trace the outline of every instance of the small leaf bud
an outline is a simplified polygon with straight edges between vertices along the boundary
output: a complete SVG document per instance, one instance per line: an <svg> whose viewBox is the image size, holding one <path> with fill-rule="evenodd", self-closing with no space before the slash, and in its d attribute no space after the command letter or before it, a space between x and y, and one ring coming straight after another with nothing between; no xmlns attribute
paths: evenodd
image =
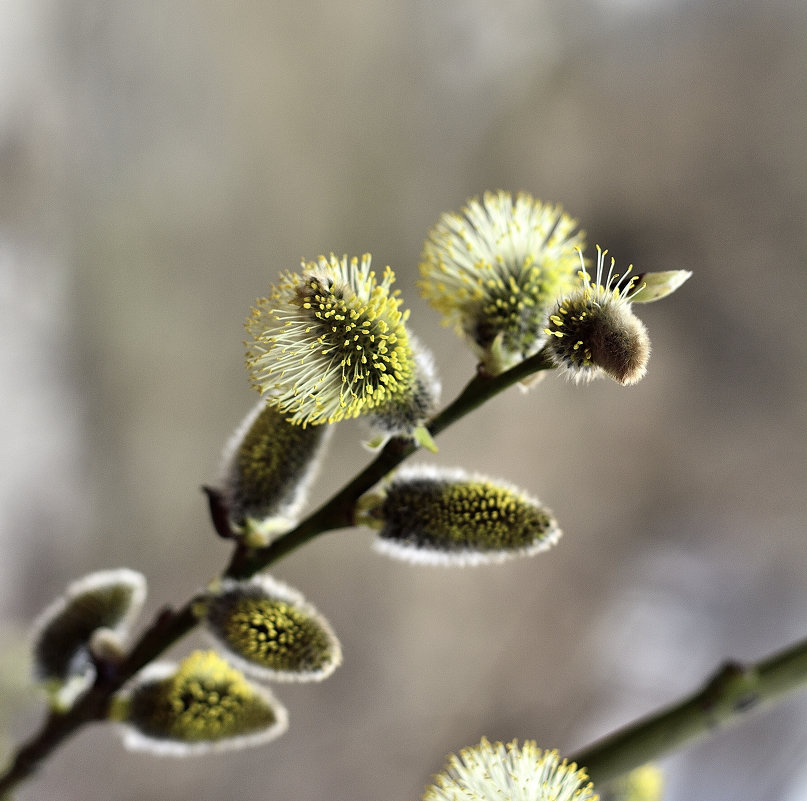
<svg viewBox="0 0 807 801"><path fill-rule="evenodd" d="M551 512L534 499L508 484L458 470L436 469L422 466L400 470L381 494L369 496L359 507L362 522L381 528L374 546L380 552L418 564L469 565L500 562L518 556L529 556L548 549L559 539L561 532ZM367 507L375 497L375 508Z"/></svg>
<svg viewBox="0 0 807 801"><path fill-rule="evenodd" d="M637 288L630 298L631 303L645 303L657 301L673 293L692 276L692 272L685 270L672 270L668 271L662 271L639 273L635 276L634 282Z"/></svg>
<svg viewBox="0 0 807 801"><path fill-rule="evenodd" d="M204 621L209 633L233 663L249 674L265 680L296 681L316 681L329 676L341 662L341 647L329 624L298 591L264 574L245 581L223 580L218 588L205 597Z"/></svg>
<svg viewBox="0 0 807 801"><path fill-rule="evenodd" d="M267 689L251 683L239 672L213 651L195 651L178 666L165 663L152 663L136 676L129 689L117 697L110 716L124 724L124 743L127 748L166 756L189 756L256 746L276 738L286 731L288 723L287 712Z"/></svg>

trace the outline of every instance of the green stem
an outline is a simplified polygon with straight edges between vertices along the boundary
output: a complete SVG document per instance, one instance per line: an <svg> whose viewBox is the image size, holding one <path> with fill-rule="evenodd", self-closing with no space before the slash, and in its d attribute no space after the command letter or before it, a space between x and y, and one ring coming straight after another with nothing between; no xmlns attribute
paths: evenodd
<svg viewBox="0 0 807 801"><path fill-rule="evenodd" d="M57 747L85 724L105 719L110 699L132 676L194 628L198 622L193 612L193 598L178 610L165 610L143 634L124 661L106 671L101 671L93 687L83 694L67 712L50 712L37 734L19 748L6 772L0 776L0 799L8 798L13 789L30 776ZM222 575L246 579L324 532L353 525L354 503L368 490L419 447L411 439L395 438L390 440L373 461L340 491L292 530L265 548L251 549L237 543L229 565ZM540 352L498 377L480 376L473 378L456 399L431 421L427 429L433 437L498 393L530 375L553 367Z"/></svg>
<svg viewBox="0 0 807 801"><path fill-rule="evenodd" d="M693 743L743 719L750 711L765 708L792 691L807 686L807 639L754 664L727 663L697 692L676 704L658 711L613 733L572 755L569 759L585 767L595 785L604 784L633 769L662 756L686 744Z"/></svg>

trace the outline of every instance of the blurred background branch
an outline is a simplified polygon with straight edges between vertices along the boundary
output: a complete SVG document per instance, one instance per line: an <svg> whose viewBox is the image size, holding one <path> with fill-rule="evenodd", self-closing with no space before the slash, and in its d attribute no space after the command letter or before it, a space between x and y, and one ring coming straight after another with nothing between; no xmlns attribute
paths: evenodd
<svg viewBox="0 0 807 801"><path fill-rule="evenodd" d="M807 641L799 641L755 664L725 663L701 689L666 709L655 711L643 719L633 722L574 754L571 758L579 764L585 766L596 783L606 783L642 765L659 759L685 744L692 744L744 719L746 713L770 706L788 694L803 687L807 681Z"/></svg>

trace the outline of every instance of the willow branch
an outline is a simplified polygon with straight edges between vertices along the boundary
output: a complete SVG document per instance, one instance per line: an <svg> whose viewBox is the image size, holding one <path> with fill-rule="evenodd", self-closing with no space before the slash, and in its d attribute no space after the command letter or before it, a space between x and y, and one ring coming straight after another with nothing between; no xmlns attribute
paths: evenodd
<svg viewBox="0 0 807 801"><path fill-rule="evenodd" d="M37 733L18 750L6 772L0 778L0 800L10 798L11 791L35 772L43 761L60 745L80 728L89 723L106 719L110 700L129 678L193 628L198 623L192 609L192 600L179 610L165 610L159 614L152 625L144 633L125 659L120 664L98 663L96 679L92 687L79 697L68 711L51 710Z"/></svg>
<svg viewBox="0 0 807 801"><path fill-rule="evenodd" d="M660 710L613 733L572 755L570 759L585 767L595 785L603 784L633 769L665 755L682 746L699 741L743 719L749 712L766 708L794 690L807 687L807 640L803 640L756 663L742 664L735 662L726 663L700 690L676 704Z"/></svg>
<svg viewBox="0 0 807 801"><path fill-rule="evenodd" d="M126 658L116 665L99 663L96 681L67 712L51 711L36 734L19 748L5 773L0 776L0 799L6 799L14 788L30 776L53 751L80 728L88 723L105 719L111 697L139 670L161 654L197 625L192 599L178 610L165 609L134 645ZM265 548L251 549L237 542L230 563L222 575L235 578L248 578L324 532L353 525L353 510L358 499L388 473L419 448L411 439L395 438L390 440L371 463L328 501L292 530ZM533 374L553 367L540 352L499 376L494 377L478 375L471 380L457 398L428 424L429 433L434 437L497 394ZM214 520L214 525L219 528L221 523Z"/></svg>

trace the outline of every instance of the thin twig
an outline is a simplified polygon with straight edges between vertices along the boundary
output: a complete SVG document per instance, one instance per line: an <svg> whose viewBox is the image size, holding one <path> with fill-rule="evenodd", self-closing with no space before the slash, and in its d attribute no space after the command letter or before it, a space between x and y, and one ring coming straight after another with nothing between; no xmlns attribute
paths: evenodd
<svg viewBox="0 0 807 801"><path fill-rule="evenodd" d="M572 755L569 759L585 767L595 785L603 784L633 769L662 756L686 744L693 743L743 719L749 712L767 707L788 693L807 686L807 640L803 640L754 664L727 663L697 692L673 705L654 712Z"/></svg>

